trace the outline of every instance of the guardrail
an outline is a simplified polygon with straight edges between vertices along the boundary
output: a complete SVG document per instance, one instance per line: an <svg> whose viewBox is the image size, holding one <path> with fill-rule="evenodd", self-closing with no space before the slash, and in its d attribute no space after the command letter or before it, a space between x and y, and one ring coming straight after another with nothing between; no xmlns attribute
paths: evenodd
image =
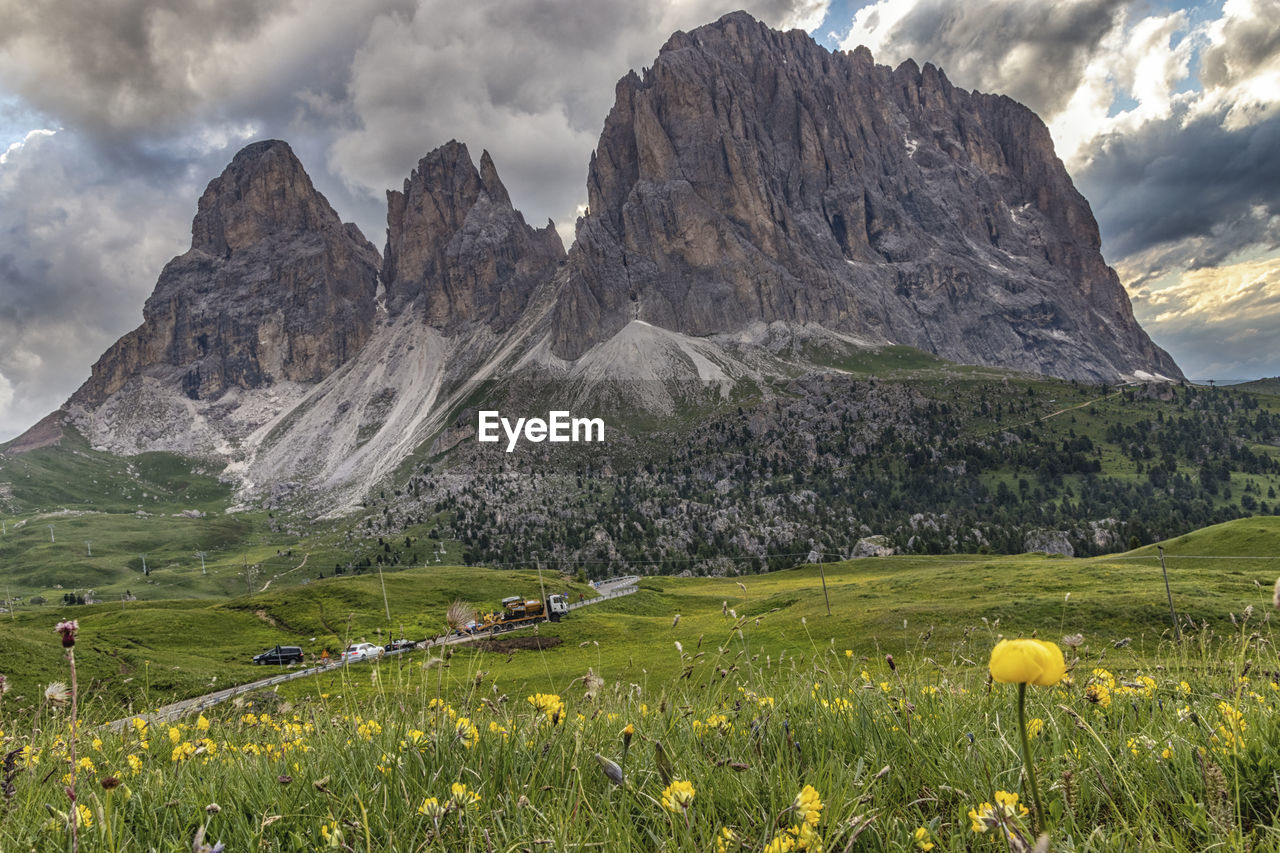
<svg viewBox="0 0 1280 853"><path fill-rule="evenodd" d="M569 604L568 608L570 611L604 601L632 594L637 593L639 588L632 586L617 590L589 599Z"/></svg>
<svg viewBox="0 0 1280 853"><path fill-rule="evenodd" d="M605 586L634 586L641 580L641 576L630 575L615 578L611 578L595 582L594 586L597 588Z"/></svg>

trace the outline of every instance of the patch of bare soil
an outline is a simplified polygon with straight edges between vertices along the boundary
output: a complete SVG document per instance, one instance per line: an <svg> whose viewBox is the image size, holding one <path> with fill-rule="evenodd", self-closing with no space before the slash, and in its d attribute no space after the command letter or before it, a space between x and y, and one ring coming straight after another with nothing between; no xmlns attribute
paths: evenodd
<svg viewBox="0 0 1280 853"><path fill-rule="evenodd" d="M506 653L522 650L542 650L554 647L562 643L562 639L558 637L540 636L525 636L521 637L498 638L482 640L475 644L477 649L484 651Z"/></svg>

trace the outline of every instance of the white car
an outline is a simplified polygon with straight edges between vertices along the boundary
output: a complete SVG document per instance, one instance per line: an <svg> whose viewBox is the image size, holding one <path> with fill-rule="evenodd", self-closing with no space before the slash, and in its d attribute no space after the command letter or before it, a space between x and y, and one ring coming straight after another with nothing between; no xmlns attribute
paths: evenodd
<svg viewBox="0 0 1280 853"><path fill-rule="evenodd" d="M380 658L384 653L383 647L370 643L357 643L348 647L341 655L341 661L346 663Z"/></svg>

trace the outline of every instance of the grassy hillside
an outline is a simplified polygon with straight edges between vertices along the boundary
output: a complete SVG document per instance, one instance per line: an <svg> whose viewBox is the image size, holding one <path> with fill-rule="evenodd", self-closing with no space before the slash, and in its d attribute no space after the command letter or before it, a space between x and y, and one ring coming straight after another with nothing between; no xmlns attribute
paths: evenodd
<svg viewBox="0 0 1280 853"><path fill-rule="evenodd" d="M539 625L538 635L560 644L535 651L500 646L492 652L458 648L441 674L463 688L482 670L506 689L560 691L591 670L610 680L639 683L679 675L683 665L676 642L691 656L735 644L736 627L751 626L748 654L770 660L819 657L830 649L850 649L862 658L910 651L945 654L951 663L978 659L997 633L1084 634L1086 647L1122 665L1145 659L1168 634L1168 610L1158 560L1147 548L1129 554L1087 559L1022 556L887 557L809 566L744 578L647 578L638 593L575 612L564 623ZM59 618L78 618L82 624L81 666L104 705L146 707L261 676L248 657L276 643L300 644L309 656L339 649L350 640L384 641L391 635L420 639L441 632L445 608L457 598L487 610L510 594L538 595L537 573L458 567L432 567L385 574L390 630L378 577L330 578L299 587L284 587L226 602L172 601L119 603L12 614L0 624L0 670L16 685L9 709L28 707L43 684L66 676L51 628ZM1268 602L1280 560L1280 519L1248 519L1208 529L1169 545L1171 585L1181 619L1227 628L1232 614ZM337 673L290 684L281 690L298 697L340 689L350 675ZM590 595L591 591L546 572L547 590ZM420 653L381 666L410 672L428 657Z"/></svg>
<svg viewBox="0 0 1280 853"><path fill-rule="evenodd" d="M1236 386L1230 386L1234 389L1256 393L1280 396L1280 377L1270 377L1243 383Z"/></svg>
<svg viewBox="0 0 1280 853"><path fill-rule="evenodd" d="M84 509L114 513L169 513L187 510L220 511L230 502L231 490L200 464L170 453L146 453L131 457L121 457L92 449L84 438L67 427L60 444L18 454L0 453L0 509L12 512L61 509Z"/></svg>

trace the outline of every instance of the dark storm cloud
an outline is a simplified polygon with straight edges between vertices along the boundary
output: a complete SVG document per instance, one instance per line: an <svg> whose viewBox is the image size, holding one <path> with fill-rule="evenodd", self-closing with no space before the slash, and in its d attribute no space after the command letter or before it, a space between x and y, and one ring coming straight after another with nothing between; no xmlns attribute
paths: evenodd
<svg viewBox="0 0 1280 853"><path fill-rule="evenodd" d="M0 434L9 438L58 406L88 374L90 364L107 345L141 320L141 306L162 264L184 240L192 210L194 184L157 184L124 177L102 167L92 147L85 147L69 134L32 135L20 146L8 151L0 168L0 330L0 398Z"/></svg>
<svg viewBox="0 0 1280 853"><path fill-rule="evenodd" d="M655 5L624 0L603 0L582 4L521 0L480 0L464 5L438 0L419 0L411 16L378 20L352 66L351 101L358 123L340 132L330 154L330 167L354 188L381 195L383 187L397 187L424 154L453 138L467 142L475 157L488 148L515 203L533 223L555 218L569 240L576 206L585 200L586 165L614 96L614 83L630 69L649 65L672 32L701 25L741 6L773 26L818 25L826 6L824 2L770 0L754 3L696 0Z"/></svg>
<svg viewBox="0 0 1280 853"><path fill-rule="evenodd" d="M171 0L163 4L140 0L105 3L94 0L54 0L38 3L4 2L2 9L6 27L0 31L0 46L7 87L40 109L98 133L127 134L142 127L177 126L205 100L191 75L208 57L211 46L246 40L259 31L265 21L287 5L246 0L219 0L215 3L192 0Z"/></svg>
<svg viewBox="0 0 1280 853"><path fill-rule="evenodd" d="M1201 55L1200 78L1206 87L1228 86L1251 74L1260 66L1265 65L1280 53L1280 2L1276 0L1257 0L1257 14L1251 16L1224 20L1220 26L1220 34L1215 42L1204 49Z"/></svg>
<svg viewBox="0 0 1280 853"><path fill-rule="evenodd" d="M1096 46L1114 26L1126 0L1089 0L1067 3L1027 2L1023 0L993 0L981 3L956 3L951 0L924 0L912 4L906 13L892 22L885 19L893 12L890 4L880 3L863 11L862 27L856 27L844 43L849 48L859 41L860 31L874 30L877 37L872 47L878 61L895 64L908 57L935 64L960 85L1008 95L1044 116L1058 112L1072 95Z"/></svg>
<svg viewBox="0 0 1280 853"><path fill-rule="evenodd" d="M1224 128L1222 111L1189 119L1180 111L1166 120L1150 122L1133 132L1099 140L1087 166L1075 174L1080 189L1091 200L1101 225L1108 255L1119 260L1166 247L1151 256L1165 268L1181 264L1193 269L1217 264L1234 253L1254 245L1274 245L1280 233L1273 218L1280 215L1280 115L1247 127Z"/></svg>

